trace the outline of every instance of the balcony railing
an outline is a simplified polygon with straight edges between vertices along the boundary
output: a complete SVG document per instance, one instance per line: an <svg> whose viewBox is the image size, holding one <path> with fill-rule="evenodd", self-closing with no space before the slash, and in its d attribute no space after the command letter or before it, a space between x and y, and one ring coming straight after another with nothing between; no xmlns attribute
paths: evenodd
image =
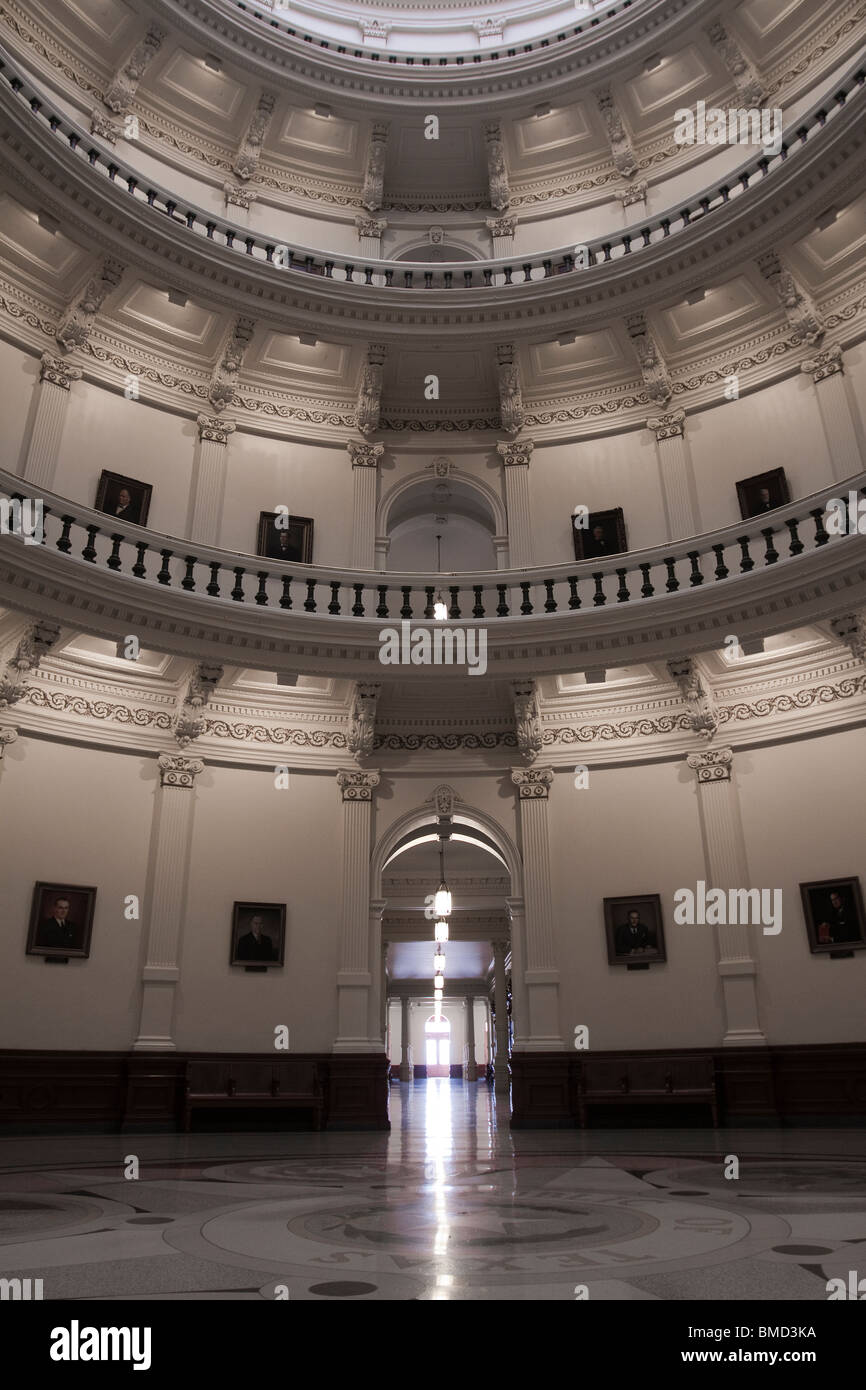
<svg viewBox="0 0 866 1390"><path fill-rule="evenodd" d="M728 175L722 184L714 185L682 205L605 237L544 252L473 263L414 263L410 268L383 260L332 259L317 250L285 243L279 238L254 235L247 228L217 216L164 189L97 142L89 133L58 111L5 52L0 51L0 87L10 88L43 126L66 148L133 199L191 234L233 252L271 266L278 273L301 272L335 282L380 288L435 290L501 288L548 280L555 276L592 273L592 268L634 255L696 225L747 192L781 166L795 152L809 143L866 83L866 69L861 62L842 79L833 96L815 105L784 134L778 153L756 153Z"/></svg>
<svg viewBox="0 0 866 1390"><path fill-rule="evenodd" d="M725 582L774 565L795 566L801 558L830 545L850 544L857 531L857 517L851 517L844 535L826 525L830 500L839 499L847 509L851 493L866 495L866 473L765 514L712 533L643 550L564 565L473 573L385 572L293 564L207 547L133 526L118 527L111 517L43 491L32 492L14 475L0 471L0 545L23 544L21 532L35 516L35 503L41 503L41 543L67 560L71 587L81 581L81 567L94 567L149 588L181 591L219 611L220 607L238 604L289 611L294 615L331 616L370 621L431 620L440 593L450 620L478 621L521 617L543 622L560 613L581 610L590 624L594 612L608 605L635 604L648 610L654 599L694 590L705 585L718 586L719 602L723 607Z"/></svg>

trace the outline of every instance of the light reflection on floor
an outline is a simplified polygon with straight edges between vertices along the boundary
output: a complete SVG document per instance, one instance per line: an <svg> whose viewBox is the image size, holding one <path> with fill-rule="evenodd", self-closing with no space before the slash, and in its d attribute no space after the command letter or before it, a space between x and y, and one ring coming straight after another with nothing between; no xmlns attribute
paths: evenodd
<svg viewBox="0 0 866 1390"><path fill-rule="evenodd" d="M270 1299L282 1283L294 1301L420 1300L447 1301L758 1299L824 1300L827 1280L866 1267L866 1133L862 1130L589 1130L510 1132L507 1098L494 1097L486 1085L440 1079L391 1087L391 1133L261 1133L3 1138L0 1147L0 1276L43 1278L45 1299ZM726 1156L740 1158L739 1180L725 1179ZM141 1162L138 1181L123 1177L131 1153Z"/></svg>

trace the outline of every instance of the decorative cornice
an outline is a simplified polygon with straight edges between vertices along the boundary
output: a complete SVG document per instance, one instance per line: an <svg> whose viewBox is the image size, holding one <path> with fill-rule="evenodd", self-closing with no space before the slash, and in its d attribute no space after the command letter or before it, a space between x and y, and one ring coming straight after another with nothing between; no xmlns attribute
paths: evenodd
<svg viewBox="0 0 866 1390"><path fill-rule="evenodd" d="M530 768L511 768L511 781L518 787L520 800L528 800L547 799L549 795L549 790L554 778L554 771L552 767L534 767Z"/></svg>
<svg viewBox="0 0 866 1390"><path fill-rule="evenodd" d="M344 769L337 772L337 781L342 793L342 802L372 801L374 788L380 783L380 775L378 771L370 770Z"/></svg>
<svg viewBox="0 0 866 1390"><path fill-rule="evenodd" d="M696 773L699 784L713 782L730 781L734 754L732 748L716 748L688 755L686 760L689 767Z"/></svg>
<svg viewBox="0 0 866 1390"><path fill-rule="evenodd" d="M419 733L405 734L388 733L375 736L374 750L378 752L450 752L460 750L493 750L501 748L517 748L516 734L510 730L481 732L423 734Z"/></svg>
<svg viewBox="0 0 866 1390"><path fill-rule="evenodd" d="M179 754L161 753L158 758L161 787L170 788L190 789L194 787L195 778L203 771L205 765L202 760L192 758Z"/></svg>

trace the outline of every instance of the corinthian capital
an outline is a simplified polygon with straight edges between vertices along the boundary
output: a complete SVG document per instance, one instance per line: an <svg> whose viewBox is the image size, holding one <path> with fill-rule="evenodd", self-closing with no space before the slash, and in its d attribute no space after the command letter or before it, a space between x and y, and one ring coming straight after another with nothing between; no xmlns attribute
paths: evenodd
<svg viewBox="0 0 866 1390"><path fill-rule="evenodd" d="M352 467L365 467L376 468L384 450L384 445L380 443L373 444L368 442L361 442L351 440L347 441L347 449L350 455Z"/></svg>
<svg viewBox="0 0 866 1390"><path fill-rule="evenodd" d="M822 380L837 374L843 374L843 353L839 344L832 344L816 354L813 358L801 362L801 371L810 374L816 384Z"/></svg>
<svg viewBox="0 0 866 1390"><path fill-rule="evenodd" d="M653 417L647 420L647 428L655 433L658 442L675 437L683 436L686 416L683 410L676 410L657 417Z"/></svg>
<svg viewBox="0 0 866 1390"><path fill-rule="evenodd" d="M548 799L550 787L554 777L554 770L550 767L536 767L524 768L511 768L511 780L517 786L520 800L529 800Z"/></svg>
<svg viewBox="0 0 866 1390"><path fill-rule="evenodd" d="M501 441L497 442L496 448L505 466L529 466L531 455L534 449L534 442L530 439L525 439L521 441Z"/></svg>
<svg viewBox="0 0 866 1390"><path fill-rule="evenodd" d="M195 779L203 770L205 765L202 760L189 757L183 754L167 753L161 753L158 758L161 787L168 788L190 789L194 787Z"/></svg>
<svg viewBox="0 0 866 1390"><path fill-rule="evenodd" d="M46 352L41 358L40 369L40 380L49 382L65 390L70 390L71 382L82 378L82 371L70 365L65 361Z"/></svg>
<svg viewBox="0 0 866 1390"><path fill-rule="evenodd" d="M208 441L224 445L227 444L229 436L235 431L236 427L234 422L204 415L198 415L197 420L200 441Z"/></svg>

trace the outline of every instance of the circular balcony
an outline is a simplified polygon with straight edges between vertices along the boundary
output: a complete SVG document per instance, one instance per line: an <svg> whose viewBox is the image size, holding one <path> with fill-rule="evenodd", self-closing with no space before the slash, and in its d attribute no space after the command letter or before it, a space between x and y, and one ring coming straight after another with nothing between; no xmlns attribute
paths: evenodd
<svg viewBox="0 0 866 1390"><path fill-rule="evenodd" d="M48 493L33 498L14 475L0 472L0 602L38 617L75 624L97 636L119 640L132 633L157 650L272 670L379 679L395 664L401 679L425 679L431 664L502 677L648 662L720 647L731 632L740 639L768 636L866 604L866 537L857 531L858 494L866 495L866 473L756 518L704 535L645 550L567 565L463 574L396 573L294 565L204 547L137 527L114 528L106 516ZM847 530L825 523L837 498L848 508ZM448 610L447 623L434 620L434 606L441 596ZM477 659L483 632L484 666L464 655L471 649ZM417 650L431 653L415 661L410 653L418 631ZM382 656L385 629L393 657Z"/></svg>

